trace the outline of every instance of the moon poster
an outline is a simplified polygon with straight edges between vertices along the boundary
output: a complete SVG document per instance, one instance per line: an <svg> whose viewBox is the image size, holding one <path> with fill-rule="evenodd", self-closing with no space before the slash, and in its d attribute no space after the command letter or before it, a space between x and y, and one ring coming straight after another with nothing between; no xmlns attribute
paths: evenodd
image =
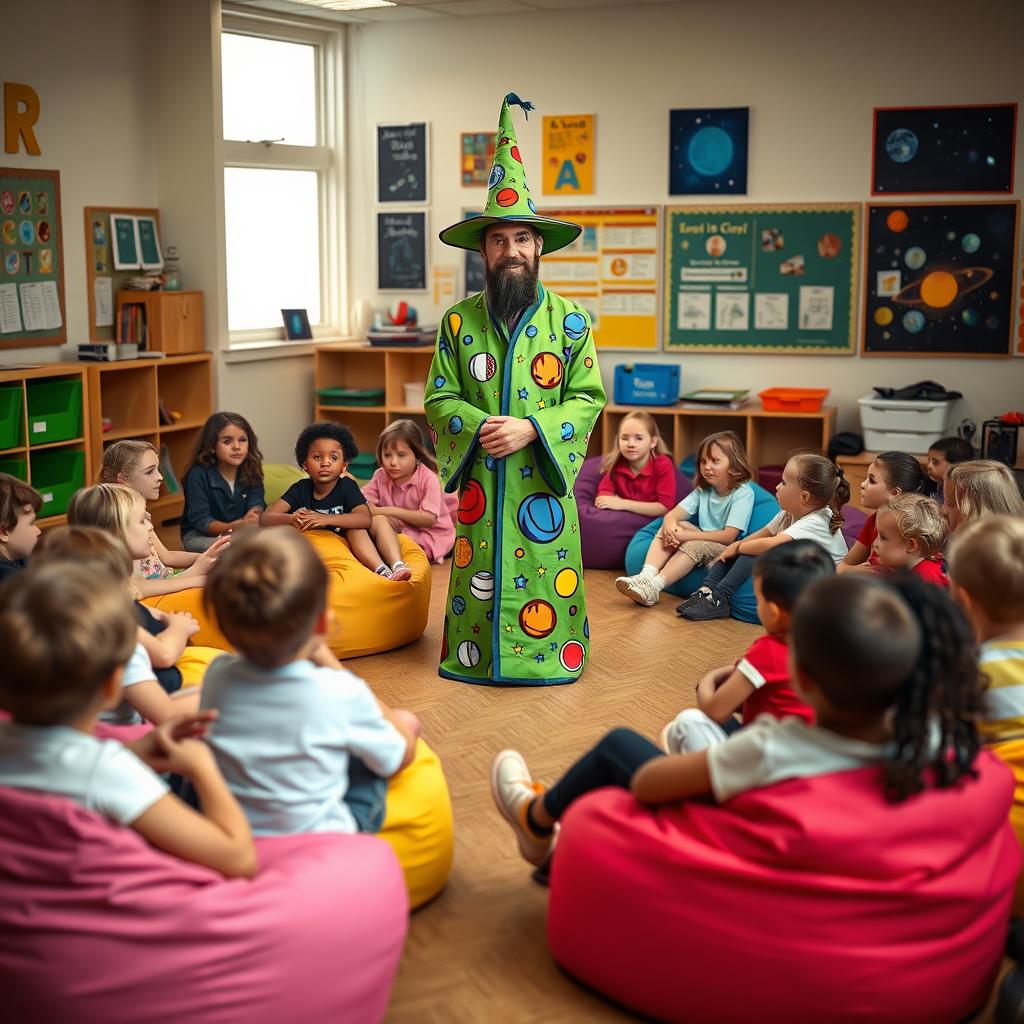
<svg viewBox="0 0 1024 1024"><path fill-rule="evenodd" d="M917 203L869 205L867 217L863 353L876 355L905 354L936 356L1009 356L1013 329L1014 281L1020 202L981 202L940 204Z"/></svg>
<svg viewBox="0 0 1024 1024"><path fill-rule="evenodd" d="M703 194L708 195L747 194L747 171L749 107L707 109L674 109L670 111L669 166L669 195Z"/></svg>
<svg viewBox="0 0 1024 1024"><path fill-rule="evenodd" d="M872 194L961 193L1012 193L1013 187L1017 104L998 105L894 108L875 108Z"/></svg>

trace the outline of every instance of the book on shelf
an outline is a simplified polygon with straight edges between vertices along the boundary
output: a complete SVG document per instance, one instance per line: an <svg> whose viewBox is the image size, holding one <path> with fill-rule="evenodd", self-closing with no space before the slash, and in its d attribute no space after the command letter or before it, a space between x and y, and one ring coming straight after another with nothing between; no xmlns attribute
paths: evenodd
<svg viewBox="0 0 1024 1024"><path fill-rule="evenodd" d="M138 358L138 344L123 342L101 342L99 343L83 343L78 345L78 360L83 361L114 361Z"/></svg>
<svg viewBox="0 0 1024 1024"><path fill-rule="evenodd" d="M738 410L749 404L749 389L703 388L679 396L682 408L702 409L721 409Z"/></svg>
<svg viewBox="0 0 1024 1024"><path fill-rule="evenodd" d="M147 334L146 309L141 303L125 302L121 307L117 335L118 342L136 344L140 350L146 347Z"/></svg>
<svg viewBox="0 0 1024 1024"><path fill-rule="evenodd" d="M181 493L181 486L173 469L169 450L166 444L161 444L160 449L160 472L163 477L164 486L168 495L176 495Z"/></svg>

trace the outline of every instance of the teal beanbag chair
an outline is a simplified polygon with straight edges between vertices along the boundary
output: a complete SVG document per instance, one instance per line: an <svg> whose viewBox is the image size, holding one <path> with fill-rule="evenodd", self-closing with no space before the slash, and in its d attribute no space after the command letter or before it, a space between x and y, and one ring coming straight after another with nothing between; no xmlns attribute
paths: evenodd
<svg viewBox="0 0 1024 1024"><path fill-rule="evenodd" d="M638 531L628 545L625 558L626 573L632 575L641 571L647 551L663 520L658 518ZM775 497L756 483L751 483L756 497L748 528L738 539L745 537L765 526L780 510ZM759 624L751 578L744 582L730 602L731 616L741 621ZM700 587L707 570L703 567L697 567L686 576L666 589L667 592L682 598L688 596Z"/></svg>

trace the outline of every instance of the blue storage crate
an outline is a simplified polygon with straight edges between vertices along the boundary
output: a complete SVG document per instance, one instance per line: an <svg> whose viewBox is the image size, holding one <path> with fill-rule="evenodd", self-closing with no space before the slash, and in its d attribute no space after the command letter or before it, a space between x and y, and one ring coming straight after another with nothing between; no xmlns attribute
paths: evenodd
<svg viewBox="0 0 1024 1024"><path fill-rule="evenodd" d="M680 367L674 364L618 364L614 371L614 402L619 405L671 405L678 401L680 393Z"/></svg>

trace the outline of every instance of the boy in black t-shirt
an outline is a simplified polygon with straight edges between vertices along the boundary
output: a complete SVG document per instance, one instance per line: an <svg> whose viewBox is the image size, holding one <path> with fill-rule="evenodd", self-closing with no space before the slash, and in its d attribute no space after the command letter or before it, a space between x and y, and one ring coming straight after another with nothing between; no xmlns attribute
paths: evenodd
<svg viewBox="0 0 1024 1024"><path fill-rule="evenodd" d="M42 504L42 495L24 481L5 473L0 473L0 583L23 569L27 558L33 550L41 532L35 521Z"/></svg>
<svg viewBox="0 0 1024 1024"><path fill-rule="evenodd" d="M262 514L260 521L262 526L289 525L304 532L310 529L331 530L346 539L352 552L362 564L388 579L402 582L411 578L411 571L401 558L399 542L390 524L384 523L385 529L378 529L375 543L369 532L372 521L370 509L355 481L345 474L348 464L359 453L349 429L340 424L322 421L305 428L299 436L295 449L296 461L309 475L308 479L296 482Z"/></svg>

